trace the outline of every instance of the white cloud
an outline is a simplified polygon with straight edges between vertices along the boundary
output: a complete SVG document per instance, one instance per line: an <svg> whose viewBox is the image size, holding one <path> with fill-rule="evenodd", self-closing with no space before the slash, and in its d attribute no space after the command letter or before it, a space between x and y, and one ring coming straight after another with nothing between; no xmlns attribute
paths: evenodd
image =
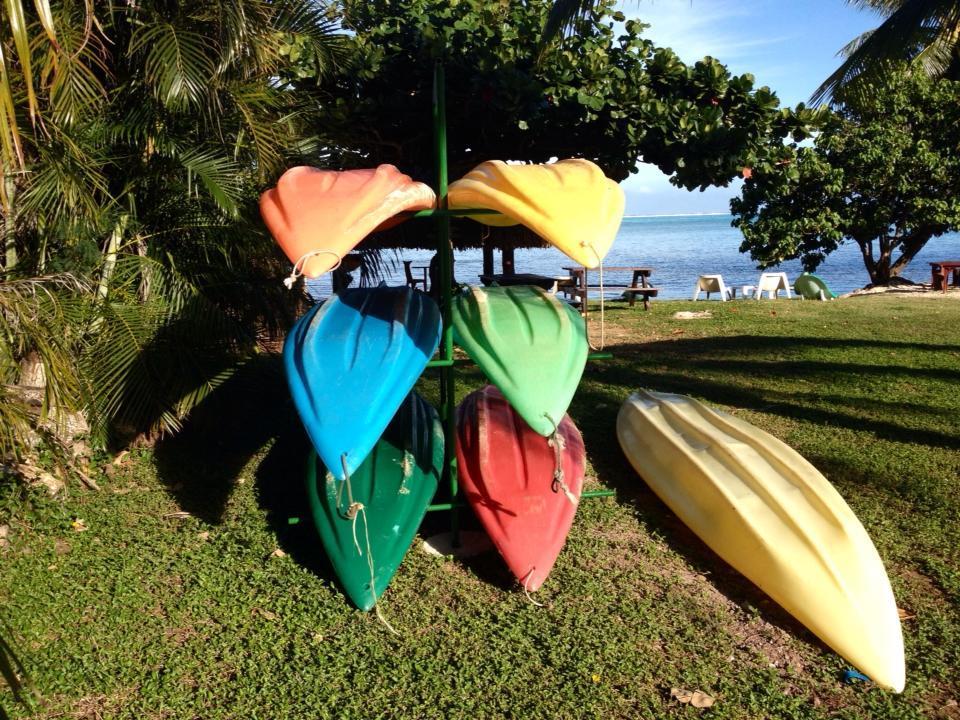
<svg viewBox="0 0 960 720"><path fill-rule="evenodd" d="M637 18L651 26L644 34L661 46L671 47L684 62L693 62L707 55L715 57L724 63L754 57L758 50L775 47L790 38L759 35L744 38L744 29L751 26L758 13L758 3L732 0L623 0L618 6L627 16Z"/></svg>

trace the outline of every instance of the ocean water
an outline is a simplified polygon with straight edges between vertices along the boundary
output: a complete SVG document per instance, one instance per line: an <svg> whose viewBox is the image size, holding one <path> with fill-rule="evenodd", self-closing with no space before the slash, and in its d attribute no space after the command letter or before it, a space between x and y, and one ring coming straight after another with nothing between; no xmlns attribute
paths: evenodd
<svg viewBox="0 0 960 720"><path fill-rule="evenodd" d="M702 274L721 274L727 286L755 285L760 273L748 255L739 252L742 234L730 225L731 216L724 215L625 217L614 244L604 261L604 266L644 266L652 268L651 284L660 289L659 299L690 299L698 276ZM850 242L831 254L816 272L837 295L851 291L870 283L858 246ZM960 259L960 234L952 233L931 240L911 263L903 276L914 281L930 282L930 261ZM566 274L562 267L574 264L558 250L550 249L517 250L515 258L515 271L553 276ZM481 250L455 252L455 277L460 282L478 284L482 267ZM414 265L427 265L433 252L400 250L396 255L389 251L385 259L393 269L385 279L390 284L402 284L404 280L402 260L412 260ZM330 293L329 275L310 283L310 292L318 298ZM799 261L790 261L769 270L786 272L791 283L802 270ZM629 283L630 277L621 273L606 272L603 277L607 283ZM612 298L619 296L617 289L608 289L605 296ZM591 271L590 285L598 282L597 272ZM500 272L499 253L495 253L495 270Z"/></svg>

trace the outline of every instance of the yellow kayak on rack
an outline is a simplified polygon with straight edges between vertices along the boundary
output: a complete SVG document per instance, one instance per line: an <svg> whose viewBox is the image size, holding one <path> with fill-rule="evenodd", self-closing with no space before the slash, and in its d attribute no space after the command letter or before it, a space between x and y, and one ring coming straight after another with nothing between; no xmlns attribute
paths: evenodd
<svg viewBox="0 0 960 720"><path fill-rule="evenodd" d="M617 417L617 435L626 457L651 488L707 545L879 686L901 692L905 682L904 648L897 607L883 563L861 523L834 487L801 455L771 435L738 418L714 410L687 396L641 391L628 397Z"/></svg>
<svg viewBox="0 0 960 720"><path fill-rule="evenodd" d="M577 263L590 268L597 267L609 250L615 238L623 216L625 200L623 191L616 182L606 177L597 165L585 159L566 159L552 164L512 165L497 160L481 163L462 178L450 184L448 191L448 208L453 209L479 208L496 210L500 214L472 216L474 220L492 226L524 225L567 255Z"/></svg>

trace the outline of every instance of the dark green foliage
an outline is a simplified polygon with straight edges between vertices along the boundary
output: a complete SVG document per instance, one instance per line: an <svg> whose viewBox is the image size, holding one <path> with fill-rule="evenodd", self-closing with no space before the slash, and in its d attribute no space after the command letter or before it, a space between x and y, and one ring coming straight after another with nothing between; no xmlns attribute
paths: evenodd
<svg viewBox="0 0 960 720"><path fill-rule="evenodd" d="M405 0L390 2L343 1L344 24L357 34L351 40L353 63L318 86L323 129L330 137L337 163L390 162L424 180L433 179L430 107L434 61L444 61L447 81L448 139L452 179L486 159L546 162L555 157L585 157L598 163L609 176L620 181L636 170L639 161L654 163L679 185L688 189L727 184L775 138L804 139L811 111L780 111L777 98L768 88L755 88L751 75L733 76L716 60L708 57L688 67L669 49L657 48L641 35L644 25L615 12L609 1L574 22L571 35L542 50L539 41L552 4L544 0L491 3L480 0Z"/></svg>
<svg viewBox="0 0 960 720"><path fill-rule="evenodd" d="M892 74L884 85L875 87L858 105L841 108L826 122L812 147L784 146L782 163L754 169L753 176L745 182L741 197L731 202L735 223L746 236L741 248L764 267L796 257L811 271L844 241L858 243L872 283L885 283L898 276L929 239L960 227L960 82L932 81L917 73L902 70Z"/></svg>
<svg viewBox="0 0 960 720"><path fill-rule="evenodd" d="M117 423L127 433L176 429L186 413L264 338L271 341L288 322L301 296L283 291L281 257L261 225L256 203L259 190L289 164L316 149L310 102L277 80L295 75L291 48L296 47L297 60L319 74L334 65L342 50L324 6L298 0L219 0L215 2L108 4L95 7L72 0L57 0L49 4L57 41L45 37L35 15L45 3L25 8L32 40L32 75L22 63L5 77L19 102L32 90L39 122L18 127L23 173L5 161L2 196L9 208L1 227L5 241L2 283L55 271L71 274L82 287L83 311L53 334L83 377L73 379L100 439L108 437ZM11 345L0 359L4 382L17 382L15 367L34 342ZM50 404L74 406L75 397L63 396ZM0 413L10 405L0 397Z"/></svg>

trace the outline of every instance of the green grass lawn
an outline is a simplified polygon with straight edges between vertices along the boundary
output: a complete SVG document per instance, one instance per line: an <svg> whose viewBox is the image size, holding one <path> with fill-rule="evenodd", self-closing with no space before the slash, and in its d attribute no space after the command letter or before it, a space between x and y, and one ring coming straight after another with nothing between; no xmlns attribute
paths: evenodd
<svg viewBox="0 0 960 720"><path fill-rule="evenodd" d="M392 636L374 616L351 609L337 587L309 523L288 524L305 512L301 488L306 446L275 359L265 358L211 401L181 435L139 451L98 479L100 493L72 485L62 500L8 482L0 484L0 523L9 526L6 546L0 547L0 610L33 681L36 699L31 709L0 700L14 718L202 718L956 718L960 716L960 305L956 299L885 295L830 302L654 302L649 313L617 303L607 307L607 340L615 359L589 365L570 412L586 439L591 485L615 489L617 497L584 501L554 571L531 605L493 553L464 562L427 556L415 544L380 605L400 636ZM618 406L638 386L689 394L736 414L785 440L824 472L862 520L887 565L899 606L906 612L907 690L901 695L840 681L847 664L708 551L641 482L622 456L613 430ZM671 687L704 691L717 700L707 711L671 699ZM467 366L460 375L460 396L482 383L480 372ZM711 309L711 319L675 321L674 311ZM434 513L423 532L443 530L447 518ZM422 382L427 397L435 397L436 382Z"/></svg>

